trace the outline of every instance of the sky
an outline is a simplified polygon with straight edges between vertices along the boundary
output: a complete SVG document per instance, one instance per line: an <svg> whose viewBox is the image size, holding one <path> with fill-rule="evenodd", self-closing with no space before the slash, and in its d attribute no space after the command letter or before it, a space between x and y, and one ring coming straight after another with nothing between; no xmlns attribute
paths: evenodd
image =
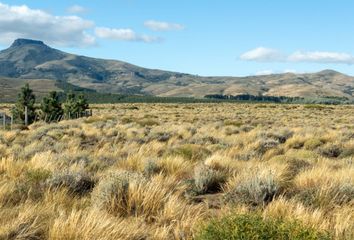
<svg viewBox="0 0 354 240"><path fill-rule="evenodd" d="M93 57L125 61L143 67L189 73L204 76L243 76L290 72L303 73L332 69L354 76L354 1L346 0L299 0L295 1L273 0L247 0L242 1L220 0L84 0L69 1L65 0L58 1L38 0L0 0L0 49L5 49L17 38L28 38L40 40L55 48L72 53Z"/></svg>

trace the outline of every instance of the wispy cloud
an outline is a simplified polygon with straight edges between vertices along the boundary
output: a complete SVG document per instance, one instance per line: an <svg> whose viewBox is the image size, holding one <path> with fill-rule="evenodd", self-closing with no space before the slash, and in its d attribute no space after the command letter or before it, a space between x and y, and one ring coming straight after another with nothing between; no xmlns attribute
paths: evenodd
<svg viewBox="0 0 354 240"><path fill-rule="evenodd" d="M166 31L179 30L183 30L185 27L183 25L175 23L163 22L161 21L149 20L144 22L144 26L150 29L150 30L157 31Z"/></svg>
<svg viewBox="0 0 354 240"><path fill-rule="evenodd" d="M268 75L277 74L291 73L296 74L300 74L301 72L296 71L298 70L291 69L279 70L265 69L267 70L262 70L255 73L256 76Z"/></svg>
<svg viewBox="0 0 354 240"><path fill-rule="evenodd" d="M272 70L262 70L257 72L254 74L258 76L265 75L270 75L276 73Z"/></svg>
<svg viewBox="0 0 354 240"><path fill-rule="evenodd" d="M14 38L31 38L43 40L49 43L64 46L89 46L95 44L95 37L89 34L88 31L94 27L94 22L83 19L77 16L58 16L52 15L42 10L36 9L32 9L25 5L15 6L4 4L0 2L0 42L7 44L14 40Z"/></svg>
<svg viewBox="0 0 354 240"><path fill-rule="evenodd" d="M322 52L318 51L312 52L303 52L299 51L292 54L288 57L288 61L297 62L306 62L323 63L327 63L346 64L354 64L354 56L347 53L333 52Z"/></svg>
<svg viewBox="0 0 354 240"><path fill-rule="evenodd" d="M332 64L354 64L354 56L348 53L335 52L317 51L310 51L306 52L302 51L298 51L291 54L285 54L278 50L264 47L259 47L246 52L240 56L241 60L261 62L304 62Z"/></svg>
<svg viewBox="0 0 354 240"><path fill-rule="evenodd" d="M67 12L73 14L78 14L83 13L87 11L87 9L82 6L78 5L74 5L70 6L68 9L67 7Z"/></svg>
<svg viewBox="0 0 354 240"><path fill-rule="evenodd" d="M298 73L298 71L293 69L286 69L282 72L285 73L295 73L293 74Z"/></svg>
<svg viewBox="0 0 354 240"><path fill-rule="evenodd" d="M266 62L275 61L279 61L283 59L284 57L281 53L281 52L275 49L268 48L262 47L258 47L242 54L240 57L241 60L253 61Z"/></svg>
<svg viewBox="0 0 354 240"><path fill-rule="evenodd" d="M95 32L96 36L100 38L116 40L125 41L140 41L148 43L156 42L161 41L161 39L157 37L134 33L136 32L131 29L127 28L128 29L119 29L103 27L96 27Z"/></svg>

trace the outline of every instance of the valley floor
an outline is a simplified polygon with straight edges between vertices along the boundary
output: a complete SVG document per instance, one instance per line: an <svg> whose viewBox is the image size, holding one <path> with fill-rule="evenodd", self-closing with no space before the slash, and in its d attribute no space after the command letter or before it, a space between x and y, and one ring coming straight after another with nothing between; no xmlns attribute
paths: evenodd
<svg viewBox="0 0 354 240"><path fill-rule="evenodd" d="M291 105L261 104L226 104L137 104L93 105L93 117L50 124L38 122L30 126L28 130L0 131L0 239L199 239L213 239L207 223L213 219L221 219L225 216L251 215L255 214L265 221L275 219L284 222L296 222L313 234L311 240L321 235L336 239L354 239L354 106ZM302 229L297 229L286 236L298 236ZM9 106L0 105L0 112L9 110Z"/></svg>

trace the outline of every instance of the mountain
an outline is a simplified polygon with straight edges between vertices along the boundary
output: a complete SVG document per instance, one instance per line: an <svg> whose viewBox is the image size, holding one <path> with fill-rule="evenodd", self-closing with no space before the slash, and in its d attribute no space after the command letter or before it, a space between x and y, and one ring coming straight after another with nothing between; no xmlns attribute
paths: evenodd
<svg viewBox="0 0 354 240"><path fill-rule="evenodd" d="M190 97L201 97L212 94L232 95L247 94L258 95L304 97L343 97L354 100L354 78L331 70L310 74L297 74L289 73L260 76L238 77L204 77L188 74L143 68L122 61L98 59L66 53L50 47L40 41L25 39L18 39L8 48L0 52L0 94L10 96L11 89L18 89L20 84L27 82L37 87L35 90L43 94L52 89L61 90L57 82L64 82L80 87L94 90L105 93L136 94L142 94L159 96ZM43 83L43 89L40 88Z"/></svg>

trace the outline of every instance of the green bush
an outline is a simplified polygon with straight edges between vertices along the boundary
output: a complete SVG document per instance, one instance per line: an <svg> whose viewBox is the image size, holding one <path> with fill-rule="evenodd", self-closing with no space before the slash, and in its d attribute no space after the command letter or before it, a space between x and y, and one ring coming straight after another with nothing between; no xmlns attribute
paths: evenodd
<svg viewBox="0 0 354 240"><path fill-rule="evenodd" d="M212 220L200 229L195 239L198 240L244 240L250 239L255 240L267 239L296 240L300 240L307 239L305 240L332 239L328 233L319 231L315 229L305 226L299 222L291 221L286 221L278 219L264 219L260 216L256 214L244 214L240 215L233 215L217 220Z"/></svg>

